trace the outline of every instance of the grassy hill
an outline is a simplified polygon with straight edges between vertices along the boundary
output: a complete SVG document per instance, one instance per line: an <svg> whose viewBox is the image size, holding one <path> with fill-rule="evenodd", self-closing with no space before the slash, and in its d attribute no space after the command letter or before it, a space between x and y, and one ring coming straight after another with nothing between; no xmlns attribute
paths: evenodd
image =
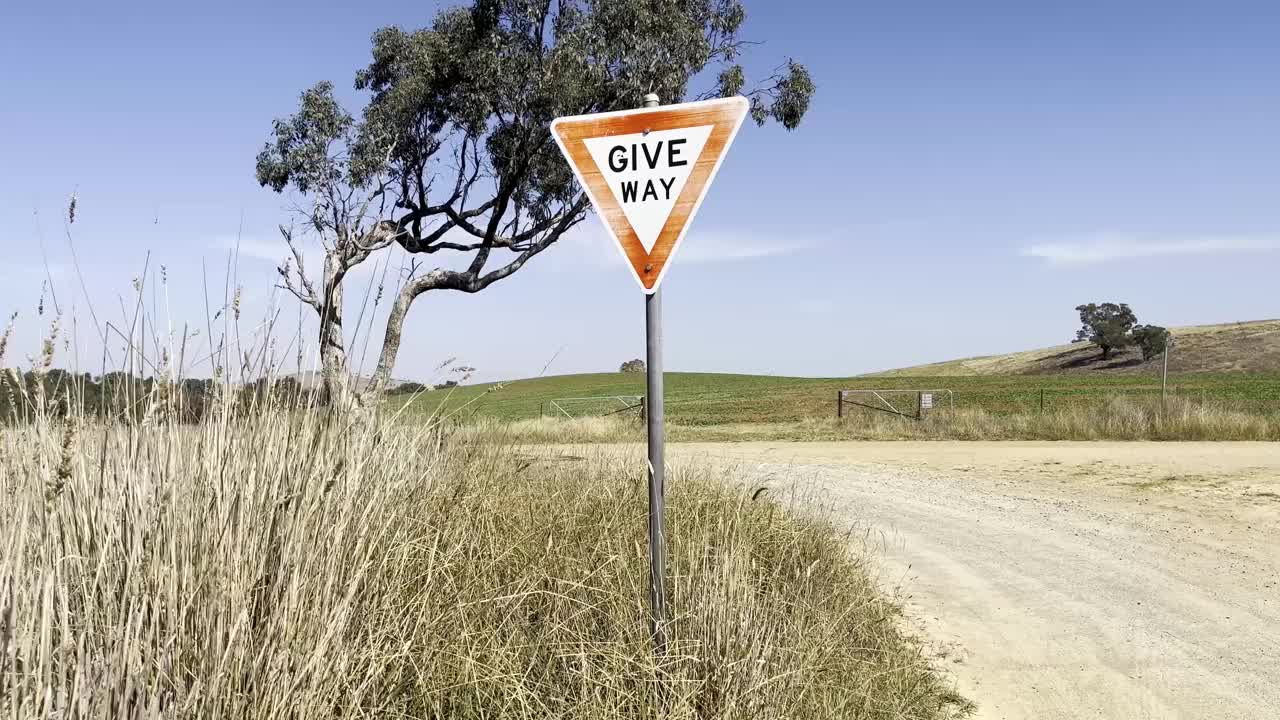
<svg viewBox="0 0 1280 720"><path fill-rule="evenodd" d="M1038 411L1043 393L1046 409L1094 406L1115 395L1155 398L1160 392L1160 379L1155 373L1122 373L1000 376L804 378L677 372L666 375L666 405L669 421L682 425L783 422L834 417L836 392L841 389L952 389L956 408L980 408L997 414ZM561 415L550 403L565 398L632 396L644 394L643 375L604 373L551 377L427 392L416 398L405 411L412 415L440 412L461 416L514 420ZM1269 413L1280 411L1280 373L1194 373L1171 375L1170 383L1178 396L1217 400L1235 407ZM603 399L594 404L562 403L572 414L600 414L621 404ZM389 402L404 403L403 396Z"/></svg>
<svg viewBox="0 0 1280 720"><path fill-rule="evenodd" d="M788 422L835 416L837 390L848 389L951 390L956 409L981 409L992 413L1007 414L1074 407L1096 407L1111 397L1156 398L1160 391L1159 362L1146 363L1131 349L1101 364L1096 347L1078 343L1013 354L951 361L866 376L839 378L810 378L675 372L666 374L666 416L674 424L693 426ZM1280 320L1174 329L1177 345L1170 359L1170 385L1175 396L1214 401L1231 408L1271 415L1280 412ZM418 396L404 411L411 415L447 413L457 416L517 420L545 416L598 415L623 408L627 398L644 394L643 374L601 373L550 377L432 391ZM591 402L564 400L597 397Z"/></svg>
<svg viewBox="0 0 1280 720"><path fill-rule="evenodd" d="M1145 362L1136 348L1132 348L1116 353L1106 362L1101 362L1098 348L1086 343L1072 343L1029 351L948 361L876 373L880 377L934 377L1065 374L1137 374L1154 372L1161 359ZM1212 373L1225 372L1280 373L1280 319L1236 323L1172 328L1176 348L1170 353L1170 371L1177 373Z"/></svg>

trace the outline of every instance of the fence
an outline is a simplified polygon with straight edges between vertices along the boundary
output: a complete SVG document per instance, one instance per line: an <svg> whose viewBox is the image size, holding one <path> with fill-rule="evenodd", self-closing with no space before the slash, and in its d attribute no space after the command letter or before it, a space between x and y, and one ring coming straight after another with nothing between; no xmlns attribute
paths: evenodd
<svg viewBox="0 0 1280 720"><path fill-rule="evenodd" d="M635 411L643 418L645 405L644 396L598 396L596 397L564 398L550 400L540 407L540 416L566 417L571 419L583 417L606 417Z"/></svg>
<svg viewBox="0 0 1280 720"><path fill-rule="evenodd" d="M668 376L665 407L668 424L684 426L801 422L825 418L834 420L833 395L841 389L907 391L896 396L881 394L902 413L914 416L920 390L942 387L952 392L944 398L935 392L933 414L954 413L982 413L994 415L1023 415L1081 410L1104 409L1116 402L1158 407L1161 396L1160 379L1134 375L1098 376L1023 376L924 378L780 378L749 376L689 375L677 373ZM512 420L548 415L562 418L601 415L609 412L640 413L640 383L631 382L610 393L613 387L556 388L561 392L522 396L503 390L486 399L481 414ZM1238 375L1221 373L1170 378L1169 399L1183 408L1189 403L1275 418L1280 417L1280 373L1268 375ZM844 410L850 421L879 412L846 404ZM872 394L846 398L884 408Z"/></svg>
<svg viewBox="0 0 1280 720"><path fill-rule="evenodd" d="M1184 406L1189 403L1252 414L1265 415L1280 415L1280 396L1275 388L1262 386L1241 392L1224 392L1216 388L1171 386L1163 390L1160 386L1137 387L1080 386L1076 387L1028 386L1023 387L946 389L844 389L837 391L837 419L848 416L852 408L861 412L881 412L919 419L934 411L960 408L1000 415L1050 413L1058 411L1094 409L1117 401L1148 405L1163 405L1177 401Z"/></svg>
<svg viewBox="0 0 1280 720"><path fill-rule="evenodd" d="M862 389L856 390L842 389L837 392L837 419L845 417L847 407L857 408L921 420L932 410L939 407L954 409L954 393L948 389Z"/></svg>

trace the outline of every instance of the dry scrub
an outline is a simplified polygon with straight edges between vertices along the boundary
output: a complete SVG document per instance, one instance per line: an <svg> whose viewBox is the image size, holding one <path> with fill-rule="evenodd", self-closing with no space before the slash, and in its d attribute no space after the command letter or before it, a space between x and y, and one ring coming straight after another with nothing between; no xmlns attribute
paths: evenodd
<svg viewBox="0 0 1280 720"><path fill-rule="evenodd" d="M858 440L1112 440L1263 441L1280 440L1280 416L1252 413L1211 403L1171 398L1165 410L1157 403L1115 396L1100 406L1055 408L1043 413L991 413L978 409L938 410L921 421L883 413L863 413L839 420L828 418L786 423L740 423L717 425L668 425L669 438L678 442L719 442L781 440L810 441ZM636 419L615 416L571 419L549 417L505 423L482 419L461 427L461 431L477 438L502 437L505 441L531 443L598 443L643 441L644 428Z"/></svg>
<svg viewBox="0 0 1280 720"><path fill-rule="evenodd" d="M615 454L549 462L521 456L501 444L372 423L348 426L317 413L264 409L241 418L223 410L196 427L172 424L155 412L142 424L40 423L0 434L0 714L6 717L102 718L355 718L943 718L963 716L969 707L927 664L917 643L898 631L898 608L879 595L847 537L826 520L792 513L775 499L755 499L704 469L674 472L670 483L670 647L655 659L647 626L644 498L639 469Z"/></svg>

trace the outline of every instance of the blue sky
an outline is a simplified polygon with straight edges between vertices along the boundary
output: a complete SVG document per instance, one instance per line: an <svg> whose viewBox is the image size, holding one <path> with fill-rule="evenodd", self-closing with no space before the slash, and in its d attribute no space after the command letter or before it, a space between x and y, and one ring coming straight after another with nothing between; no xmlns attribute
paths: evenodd
<svg viewBox="0 0 1280 720"><path fill-rule="evenodd" d="M808 65L820 87L810 114L796 133L744 126L665 282L668 369L806 375L843 375L962 356L1017 350L1071 339L1077 303L1112 300L1132 303L1142 322L1182 325L1280 316L1275 283L1280 261L1280 84L1280 5L1261 2L840 2L747 0L746 37L765 41L746 58L759 71L790 55ZM367 61L370 34L381 25L427 25L437 5L427 2L371 1L357 4L92 2L54 4L6 3L0 19L0 312L20 312L11 364L35 349L49 319L35 316L47 260L60 306L118 321L131 305L132 282L147 262L165 268L168 298L155 300L166 322L204 325L204 278L220 304L230 244L242 241L234 282L242 286L245 332L274 305L296 324L297 306L270 293L280 245L274 227L290 218L284 199L256 186L252 164L274 118L290 112L301 89L331 79L356 108L353 75ZM602 371L643 353L643 299L593 217L575 235L481 295L428 294L419 299L409 320L397 376L429 379L439 362L455 356L491 380L549 372ZM80 323L75 364L93 370L101 363L97 335ZM81 272L76 274L63 224L71 192L80 198L72 236Z"/></svg>

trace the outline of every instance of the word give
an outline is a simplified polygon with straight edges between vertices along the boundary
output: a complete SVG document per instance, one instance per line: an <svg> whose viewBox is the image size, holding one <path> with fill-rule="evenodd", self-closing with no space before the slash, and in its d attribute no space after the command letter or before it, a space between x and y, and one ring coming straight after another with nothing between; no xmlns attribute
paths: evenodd
<svg viewBox="0 0 1280 720"><path fill-rule="evenodd" d="M651 143L642 141L612 146L608 152L608 166L613 173L629 174L688 166L688 161L684 156L687 138L672 138ZM647 178L625 179L620 180L621 199L623 203L652 200L671 200L678 176L661 176Z"/></svg>

